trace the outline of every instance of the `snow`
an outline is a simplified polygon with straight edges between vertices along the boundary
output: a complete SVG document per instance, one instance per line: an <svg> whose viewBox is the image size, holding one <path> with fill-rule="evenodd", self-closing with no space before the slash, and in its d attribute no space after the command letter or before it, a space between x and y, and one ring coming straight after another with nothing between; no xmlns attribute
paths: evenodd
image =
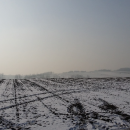
<svg viewBox="0 0 130 130"><path fill-rule="evenodd" d="M130 78L103 78L81 79L56 79L32 79L28 80L24 79L14 80L3 80L0 85L0 113L1 119L0 124L0 128L12 130L11 129L15 123L15 127L18 127L17 123L23 128L27 128L31 130L60 130L81 129L81 126L88 130L104 130L109 128L111 130L121 129L125 129L130 128ZM86 113L86 118L84 122L80 121L81 116L76 115L72 115L67 112L67 107L72 104L75 98L78 98L83 105ZM81 125L78 123L84 123Z"/></svg>

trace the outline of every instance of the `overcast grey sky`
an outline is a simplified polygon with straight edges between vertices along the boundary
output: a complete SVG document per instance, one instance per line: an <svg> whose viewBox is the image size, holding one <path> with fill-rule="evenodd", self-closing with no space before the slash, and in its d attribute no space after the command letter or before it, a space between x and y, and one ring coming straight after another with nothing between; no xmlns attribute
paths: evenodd
<svg viewBox="0 0 130 130"><path fill-rule="evenodd" d="M9 74L26 74L41 73L51 71L58 73L67 71L80 70L90 71L94 70L103 69L109 69L113 70L124 67L130 67L130 0L0 0L0 73Z"/></svg>

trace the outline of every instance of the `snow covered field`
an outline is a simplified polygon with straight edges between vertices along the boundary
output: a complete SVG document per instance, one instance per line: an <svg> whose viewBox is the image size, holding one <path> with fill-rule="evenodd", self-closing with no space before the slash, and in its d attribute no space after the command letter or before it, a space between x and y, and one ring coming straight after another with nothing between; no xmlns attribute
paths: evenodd
<svg viewBox="0 0 130 130"><path fill-rule="evenodd" d="M83 129L90 130L130 130L130 78L104 78L76 79L68 78L70 79L65 78L59 79L54 78L50 79L32 79L28 80L24 79L18 80L1 80L0 83L0 130L13 130L17 129L40 130L81 130L80 126L85 128ZM84 107L85 111L85 120L79 120L83 117L80 115L74 115L67 112L67 109L70 104L73 104L75 98L79 99L80 103L82 103Z"/></svg>

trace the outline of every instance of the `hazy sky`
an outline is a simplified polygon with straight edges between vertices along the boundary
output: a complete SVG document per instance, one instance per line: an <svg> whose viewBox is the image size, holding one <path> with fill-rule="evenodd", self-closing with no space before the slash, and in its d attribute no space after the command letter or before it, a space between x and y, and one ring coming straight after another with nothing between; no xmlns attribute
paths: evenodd
<svg viewBox="0 0 130 130"><path fill-rule="evenodd" d="M9 74L34 74L41 73L51 71L58 73L67 71L82 70L88 71L102 69L109 69L113 70L124 67L130 67L130 0L0 0L0 73Z"/></svg>

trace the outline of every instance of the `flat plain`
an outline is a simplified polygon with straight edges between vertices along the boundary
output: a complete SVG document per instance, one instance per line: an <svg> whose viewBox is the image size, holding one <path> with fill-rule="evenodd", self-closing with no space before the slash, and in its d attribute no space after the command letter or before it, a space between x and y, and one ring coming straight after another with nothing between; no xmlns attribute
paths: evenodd
<svg viewBox="0 0 130 130"><path fill-rule="evenodd" d="M0 82L0 129L15 130L15 129L42 130L70 130L74 129L76 130L80 129L80 125L84 126L85 130L130 130L130 78L51 78L49 79L2 79ZM68 113L67 109L69 105L73 104L75 98L78 99L83 106L85 111L85 117L84 121L80 121L80 116L71 114L73 113Z"/></svg>

